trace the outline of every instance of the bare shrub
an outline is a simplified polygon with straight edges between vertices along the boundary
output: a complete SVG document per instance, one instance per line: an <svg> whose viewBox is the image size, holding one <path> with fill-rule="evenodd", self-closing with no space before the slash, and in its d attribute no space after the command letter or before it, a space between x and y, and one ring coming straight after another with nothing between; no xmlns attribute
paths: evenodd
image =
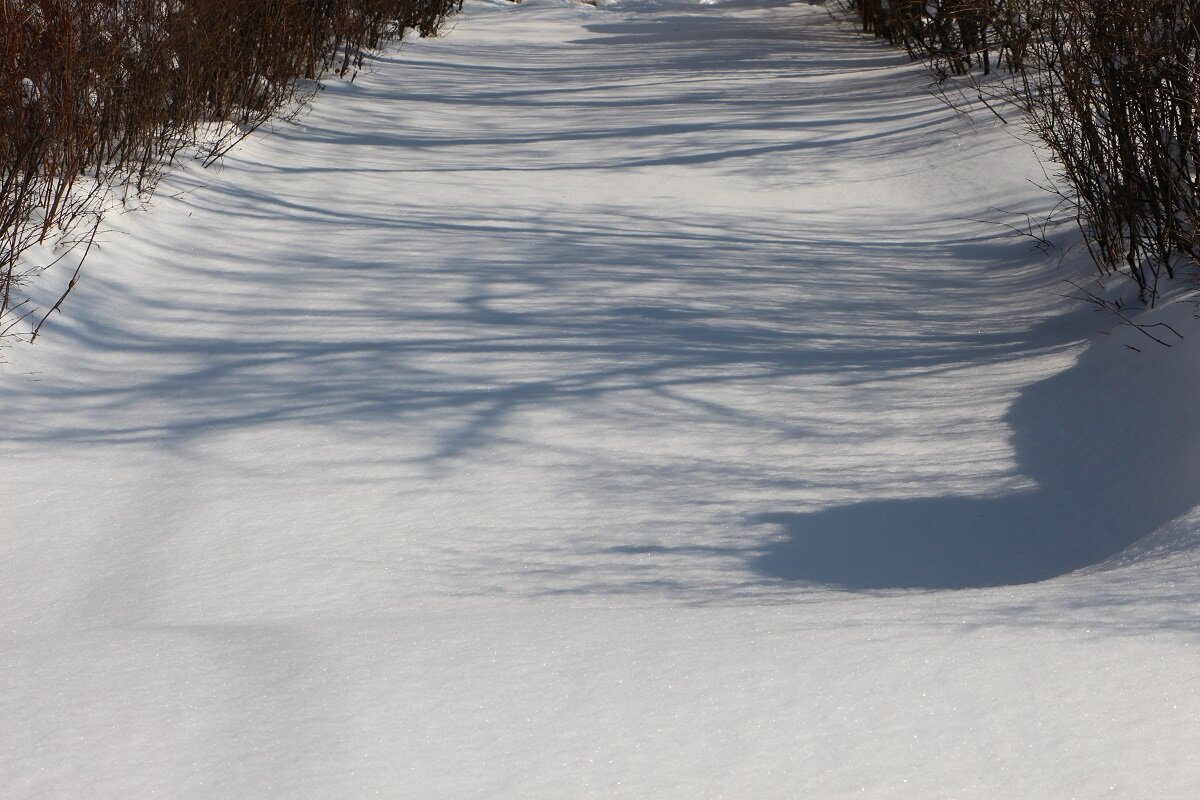
<svg viewBox="0 0 1200 800"><path fill-rule="evenodd" d="M940 81L965 80L983 100L976 74L989 75L1001 64L1005 76L989 85L989 96L1002 98L1023 110L1029 125L1046 145L1093 258L1102 272L1123 272L1136 282L1141 299L1152 306L1160 296L1165 281L1175 277L1182 265L1195 265L1200 256L1196 230L1200 229L1198 103L1200 93L1200 0L847 0L868 31L884 37L927 62Z"/></svg>
<svg viewBox="0 0 1200 800"><path fill-rule="evenodd" d="M72 239L89 246L107 201L114 195L150 194L163 171L186 150L209 164L244 136L296 102L300 78L316 81L330 72L352 78L368 53L410 31L432 36L461 3L457 0L51 0L0 0L0 336L15 330L13 315L23 305L15 290L31 269L21 258L38 241Z"/></svg>
<svg viewBox="0 0 1200 800"><path fill-rule="evenodd" d="M1104 271L1123 271L1136 281L1144 301L1152 304L1159 296L1163 280L1174 277L1181 262L1195 262L1200 253L1195 236L1200 215L1197 178L1198 147L1196 103L1200 96L1200 31L1197 27L1198 4L1176 0L1067 0L1045 6L1040 22L1043 33L1032 45L1039 71L1026 79L1022 94L1035 131L1049 147L1072 191L1093 257Z"/></svg>

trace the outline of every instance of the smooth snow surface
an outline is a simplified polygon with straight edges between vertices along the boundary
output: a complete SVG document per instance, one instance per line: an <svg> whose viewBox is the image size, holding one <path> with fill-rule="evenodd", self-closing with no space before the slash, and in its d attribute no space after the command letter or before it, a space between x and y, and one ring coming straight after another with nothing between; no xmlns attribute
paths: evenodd
<svg viewBox="0 0 1200 800"><path fill-rule="evenodd" d="M815 6L774 2L472 3L443 39L408 43L351 85L332 83L303 118L247 143L216 169L185 168L167 181L150 209L114 216L75 293L34 347L9 347L0 371L0 458L0 797L7 798L901 798L1192 798L1200 796L1200 425L1199 334L1184 303L1157 313L1186 335L1170 350L1061 293L1087 269L998 225L1051 209L1032 150L987 114L965 119L925 92L922 70Z"/></svg>

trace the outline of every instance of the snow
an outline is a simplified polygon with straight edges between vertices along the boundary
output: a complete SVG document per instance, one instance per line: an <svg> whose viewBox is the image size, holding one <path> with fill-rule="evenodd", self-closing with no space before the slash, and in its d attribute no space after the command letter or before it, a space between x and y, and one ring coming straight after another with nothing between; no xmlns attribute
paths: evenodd
<svg viewBox="0 0 1200 800"><path fill-rule="evenodd" d="M0 796L119 798L648 798L1188 798L1200 791L1199 483L1197 340L1186 301L1138 319L1171 324L1185 336L1168 349L1063 292L1090 277L1065 230L1047 255L995 223L1051 209L1031 147L986 114L965 119L925 92L921 69L810 4L628 0L592 6L537 0L515 6L471 0L444 39L408 42L350 85L331 83L302 118L250 139L215 169L183 168L167 180L149 209L113 216L75 291L34 347L9 347L0 374L0 459Z"/></svg>

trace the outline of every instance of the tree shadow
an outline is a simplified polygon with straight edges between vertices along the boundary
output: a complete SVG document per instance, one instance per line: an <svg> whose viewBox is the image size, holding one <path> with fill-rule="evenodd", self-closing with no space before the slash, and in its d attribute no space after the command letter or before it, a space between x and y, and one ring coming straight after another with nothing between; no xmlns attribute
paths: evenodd
<svg viewBox="0 0 1200 800"><path fill-rule="evenodd" d="M56 318L55 338L83 353L63 372L10 391L11 446L153 446L184 451L218 437L279 428L330 431L377 444L387 462L440 477L507 447L543 447L526 423L550 409L583 425L650 431L643 419L658 418L669 433L728 432L784 450L799 436L832 443L873 435L866 415L844 424L821 407L857 383L946 380L967 366L995 365L997 373L1075 339L1021 321L1045 317L1056 278L1018 242L962 217L989 213L957 202L948 181L907 177L935 163L908 155L957 135L959 120L911 92L917 77L905 69L860 81L854 74L894 66L903 56L885 48L848 47L830 26L671 15L596 24L571 49L602 48L605 55L564 72L559 58L533 58L523 42L480 45L460 63L396 56L420 81L382 80L338 88L337 114L314 109L304 128L281 126L262 151L230 155L230 174L185 172L168 178L177 235L151 236L131 223L132 253L96 251L96 271L67 317ZM1183 489L1142 515L1125 508L1157 486L1145 474L1104 474L1123 451L1169 453L1172 442L1144 445L1135 428L1107 429L1133 398L1108 394L1123 382L1088 357L1069 373L1028 390L1009 416L1022 469L1040 488L1000 499L937 498L877 501L807 515L781 511L758 518L782 526L786 536L755 560L752 581L814 581L851 587L991 585L1035 580L1102 558L1187 503ZM623 498L631 482L685 486L714 497L735 484L761 498L753 507L766 510L811 477L748 447L744 464L687 449L668 463L651 440L559 457L585 492ZM689 164L689 192L733 189L752 202L745 208L678 193L669 205L654 197L653 176L610 168ZM748 548L633 546L619 539L613 573L642 556L728 557L741 581ZM566 548L552 554L557 575L572 569L606 591L628 585ZM514 171L573 173L520 191L494 175ZM987 156L997 140L983 136L955 146L953 160ZM1053 392L1076 393L1103 405L1083 419ZM673 564L636 586L692 585ZM760 200L758 190L773 181L805 201ZM1088 531L1087 541L1040 542L1040 531ZM1078 453L1038 450L1054 437L1090 445ZM1192 397L1151 397L1174 406L1153 413L1183 415ZM1028 186L1014 204L1049 202ZM404 176L430 187L406 193ZM342 463L321 450L322 466Z"/></svg>
<svg viewBox="0 0 1200 800"><path fill-rule="evenodd" d="M785 536L762 551L751 563L760 574L779 580L833 585L853 590L909 588L954 589L1022 584L1045 580L1104 562L1200 503L1200 434L1190 422L1200 404L1200 385L1189 376L1195 348L1188 340L1167 351L1133 353L1110 340L1090 348L1072 368L1025 388L1006 416L1019 472L1036 482L1035 488L996 497L934 497L871 501L809 513L778 512L760 515L753 521L780 526Z"/></svg>

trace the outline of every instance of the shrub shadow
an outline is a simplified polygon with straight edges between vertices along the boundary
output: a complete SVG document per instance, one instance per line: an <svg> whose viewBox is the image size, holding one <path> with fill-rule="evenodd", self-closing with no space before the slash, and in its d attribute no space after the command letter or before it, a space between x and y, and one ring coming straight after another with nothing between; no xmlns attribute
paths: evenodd
<svg viewBox="0 0 1200 800"><path fill-rule="evenodd" d="M1187 369L1195 348L1189 340L1167 351L1135 353L1109 340L1088 350L1073 367L1025 389L1006 416L1019 471L1037 484L1032 489L996 497L938 497L872 501L810 513L768 513L753 520L780 526L786 535L752 560L761 575L781 580L827 584L854 590L911 588L952 589L1001 586L1042 581L1103 562L1200 503L1200 435L1188 421L1200 405L1200 388Z"/></svg>

